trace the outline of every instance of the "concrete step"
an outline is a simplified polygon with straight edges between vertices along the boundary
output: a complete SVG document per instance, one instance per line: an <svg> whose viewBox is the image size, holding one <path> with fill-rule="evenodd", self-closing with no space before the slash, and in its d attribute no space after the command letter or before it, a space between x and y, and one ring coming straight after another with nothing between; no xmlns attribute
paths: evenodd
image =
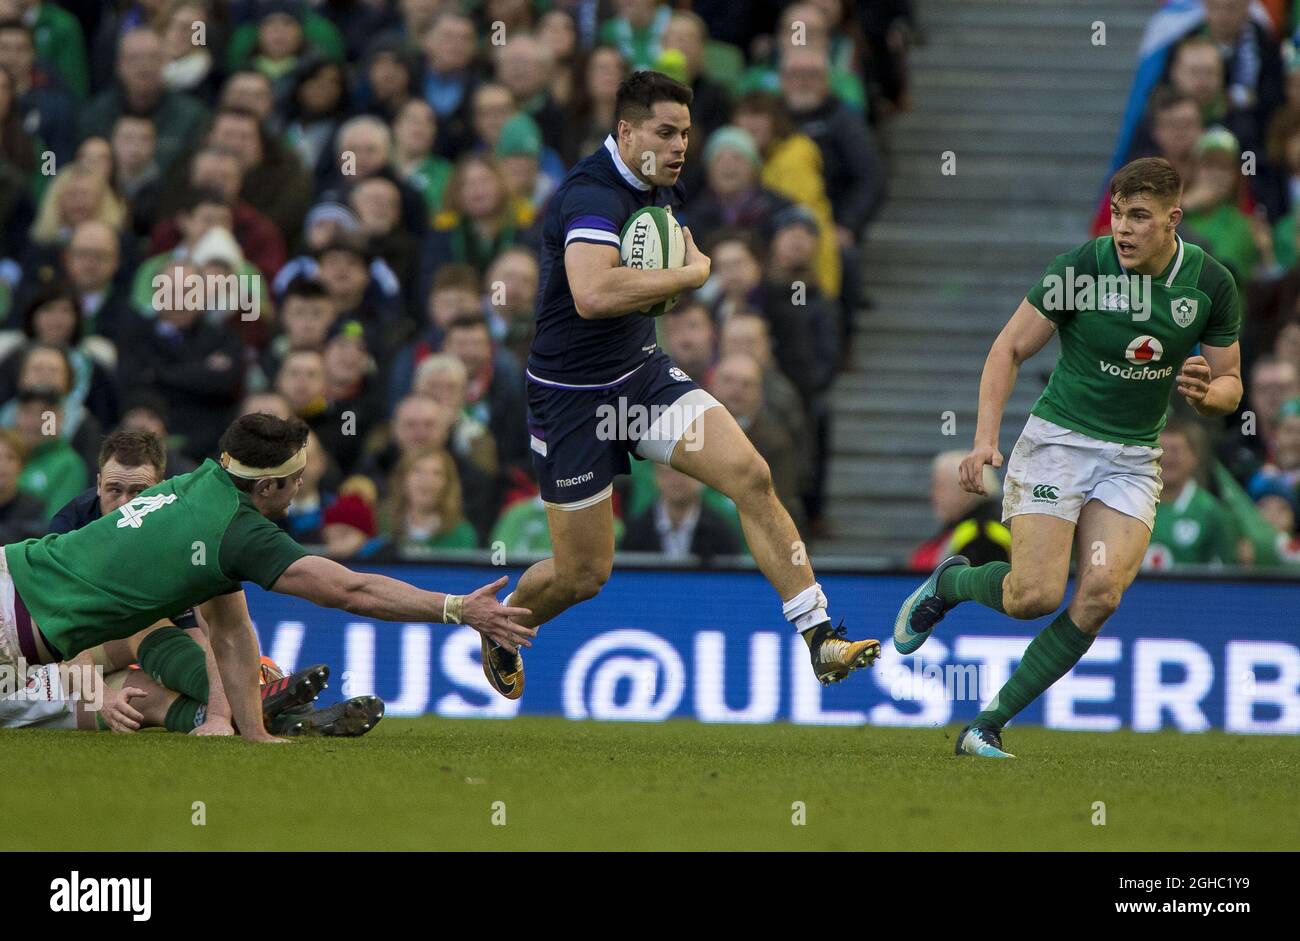
<svg viewBox="0 0 1300 941"><path fill-rule="evenodd" d="M1115 144L1107 135L1090 132L1044 132L1031 127L993 133L973 129L962 130L936 125L932 129L894 136L890 149L894 160L915 157L938 156L949 150L957 154L978 154L982 156L1007 156L1027 158L1056 157L1064 147L1071 155L1107 159Z"/></svg>
<svg viewBox="0 0 1300 941"><path fill-rule="evenodd" d="M920 95L931 89L960 89L974 93L1005 92L1050 94L1063 105L1080 97L1080 81L1086 81L1088 96L1101 95L1108 99L1124 96L1132 82L1132 74L1121 70L1093 70L1084 75L1081 66L1070 70L1068 57L1061 63L1066 69L1024 69L1010 63L1000 68L931 68L918 70L913 77L913 89Z"/></svg>

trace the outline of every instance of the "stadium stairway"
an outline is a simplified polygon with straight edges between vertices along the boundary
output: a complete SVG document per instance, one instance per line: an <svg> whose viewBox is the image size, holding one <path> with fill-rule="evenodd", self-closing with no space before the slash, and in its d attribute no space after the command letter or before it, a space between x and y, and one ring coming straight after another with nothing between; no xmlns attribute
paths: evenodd
<svg viewBox="0 0 1300 941"><path fill-rule="evenodd" d="M1153 0L924 0L918 4L923 43L911 53L912 109L890 123L884 143L890 164L889 201L869 228L864 251L866 295L872 307L859 311L853 365L833 387L834 450L828 483L831 538L817 542L818 553L902 561L937 529L929 505L930 460L942 450L969 447L974 433L980 371L990 343L1032 283L1054 256L1084 241L1109 161L1134 68L1142 28L1157 5ZM1002 426L1002 451L1007 456L1055 358L1055 341L1022 372ZM1093 46L1093 23L1105 23L1105 45ZM946 150L955 154L955 175L940 172ZM944 435L944 413L950 411L954 434Z"/></svg>

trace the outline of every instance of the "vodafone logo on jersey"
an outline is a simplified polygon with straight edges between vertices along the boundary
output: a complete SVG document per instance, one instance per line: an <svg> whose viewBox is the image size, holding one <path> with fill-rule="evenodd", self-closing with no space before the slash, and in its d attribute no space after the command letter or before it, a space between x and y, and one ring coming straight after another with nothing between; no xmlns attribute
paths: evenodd
<svg viewBox="0 0 1300 941"><path fill-rule="evenodd" d="M1142 365L1159 362L1163 354L1163 347L1159 340L1151 336L1138 336L1130 342L1125 352L1125 356L1129 363L1136 365Z"/></svg>

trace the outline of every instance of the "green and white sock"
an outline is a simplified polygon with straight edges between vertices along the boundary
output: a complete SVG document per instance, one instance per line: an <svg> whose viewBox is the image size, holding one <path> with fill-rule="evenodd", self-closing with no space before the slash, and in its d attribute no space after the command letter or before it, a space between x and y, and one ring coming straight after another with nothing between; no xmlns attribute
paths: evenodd
<svg viewBox="0 0 1300 941"><path fill-rule="evenodd" d="M1022 659L1005 684L972 723L978 727L1000 729L1012 718L1074 667L1091 646L1095 638L1079 630L1070 618L1067 611L1062 611L1029 645Z"/></svg>

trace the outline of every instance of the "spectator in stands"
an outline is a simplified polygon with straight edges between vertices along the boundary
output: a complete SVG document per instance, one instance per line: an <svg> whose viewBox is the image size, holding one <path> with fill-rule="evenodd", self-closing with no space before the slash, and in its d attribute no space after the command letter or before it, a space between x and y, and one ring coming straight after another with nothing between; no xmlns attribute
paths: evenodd
<svg viewBox="0 0 1300 941"><path fill-rule="evenodd" d="M575 65L574 93L568 106L566 124L567 131L561 153L566 163L571 165L600 147L614 126L614 111L618 86L631 72L627 62L617 47L602 45L594 48L579 57Z"/></svg>
<svg viewBox="0 0 1300 941"><path fill-rule="evenodd" d="M131 290L131 303L134 310L140 317L151 320L159 313L155 302L157 291L156 278L170 268L177 259L187 260L201 239L210 231L217 229L233 232L234 216L231 199L224 192L211 188L203 188L192 191L175 220L179 238L173 248L162 249L137 268Z"/></svg>
<svg viewBox="0 0 1300 941"><path fill-rule="evenodd" d="M123 113L115 122L110 140L115 168L114 188L122 195L129 210L131 221L131 231L137 239L147 238L154 219L162 181L156 157L157 131L150 119Z"/></svg>
<svg viewBox="0 0 1300 941"><path fill-rule="evenodd" d="M783 425L802 450L808 449L809 418L797 388L776 366L772 350L772 343L766 320L759 313L741 311L729 317L719 333L718 356L722 358L738 353L748 355L758 362L762 371L764 408Z"/></svg>
<svg viewBox="0 0 1300 941"><path fill-rule="evenodd" d="M69 349L67 345L31 340L17 353L10 374L13 378L8 386L14 397L8 400L0 411L0 424L11 425L23 391L31 389L57 391L60 396L60 409L57 432L89 466L93 464L102 427L98 419L85 408L86 391L85 382L81 383ZM112 395L111 388L94 390L102 399Z"/></svg>
<svg viewBox="0 0 1300 941"><path fill-rule="evenodd" d="M139 319L119 347L119 374L127 392L150 390L164 394L169 404L170 416L178 429L183 429L182 452L199 461L212 453L243 392L244 345L238 334L208 321L203 310L173 303L172 291L164 291L155 318ZM157 273L173 281L198 273L194 265L179 261Z"/></svg>
<svg viewBox="0 0 1300 941"><path fill-rule="evenodd" d="M468 381L468 373L463 363L451 353L435 353L422 361L416 371L412 388L413 394L429 397L449 409L454 417L454 423L450 431L447 446L457 458L467 460L489 477L495 477L499 471L496 443L487 427L470 415L466 409L465 398Z"/></svg>
<svg viewBox="0 0 1300 941"><path fill-rule="evenodd" d="M404 181L424 197L430 221L443 207L444 194L454 168L450 161L434 153L438 130L437 117L431 106L421 98L409 98L398 110L393 120L394 142L393 165Z"/></svg>
<svg viewBox="0 0 1300 941"><path fill-rule="evenodd" d="M148 390L136 393L126 400L120 429L148 432L164 443L166 450L165 469L173 476L190 472L197 468L199 461L185 455L177 448L175 438L168 432L168 419L169 413L167 402L159 395ZM286 406L282 417L287 418L290 414ZM217 455L201 455L202 458L213 457Z"/></svg>
<svg viewBox="0 0 1300 941"><path fill-rule="evenodd" d="M31 27L35 43L36 59L53 74L57 76L62 85L78 99L87 97L89 69L85 39L79 20L71 13L58 4L41 0L16 0L16 15Z"/></svg>
<svg viewBox="0 0 1300 941"><path fill-rule="evenodd" d="M171 185L165 185L159 197L157 212L164 217L157 219L151 234L151 253L158 254L174 249L183 239L178 213L182 211L196 191L214 191L222 195L232 214L231 221L223 226L231 229L246 258L269 278L285 264L286 253L284 237L274 223L258 209L240 196L244 183L241 158L225 148L205 147L196 153L189 163L188 177L177 178ZM178 179L187 179L187 184L181 184Z"/></svg>
<svg viewBox="0 0 1300 941"><path fill-rule="evenodd" d="M208 102L214 97L217 77L214 58L207 40L210 30L215 31L218 25L210 14L205 3L196 0L167 3L160 29L166 63L163 68L163 83L169 91L189 94L201 101ZM200 35L206 40L200 43L194 40Z"/></svg>
<svg viewBox="0 0 1300 941"><path fill-rule="evenodd" d="M513 354L520 363L526 362L535 330L535 306L539 281L539 270L536 255L528 248L515 246L499 254L489 267L486 277L487 292L484 307L493 341Z"/></svg>
<svg viewBox="0 0 1300 941"><path fill-rule="evenodd" d="M655 476L660 496L652 508L630 520L619 547L626 551L658 552L671 559L683 559L695 556L706 561L717 555L736 555L742 551L739 538L727 520L702 502L703 484L669 466L660 464L655 466Z"/></svg>
<svg viewBox="0 0 1300 941"><path fill-rule="evenodd" d="M401 284L409 283L413 273L417 246L410 235L401 224L401 193L399 187L385 176L375 176L358 183L348 194L348 206L355 213L371 254L383 260Z"/></svg>
<svg viewBox="0 0 1300 941"><path fill-rule="evenodd" d="M19 389L13 426L26 448L27 458L19 477L18 488L43 503L45 521L49 519L66 503L78 494L87 484L87 465L77 452L60 434L63 394L58 389L33 386Z"/></svg>
<svg viewBox="0 0 1300 941"><path fill-rule="evenodd" d="M1135 151L1134 156L1161 156L1171 163L1185 182L1190 182L1194 175L1196 163L1196 147L1204 133L1205 126L1198 103L1191 95L1169 86L1161 86L1153 93L1149 107L1150 145ZM1105 207L1106 232L1109 232L1109 201Z"/></svg>
<svg viewBox="0 0 1300 941"><path fill-rule="evenodd" d="M1251 366L1245 390L1248 398L1241 415L1232 421L1232 425L1243 430L1240 434L1226 433L1222 450L1224 462L1237 480L1246 481L1261 467L1272 459L1277 420L1282 406L1289 400L1300 396L1300 370L1292 363L1273 354L1266 354L1256 359Z"/></svg>
<svg viewBox="0 0 1300 941"><path fill-rule="evenodd" d="M786 7L773 34L773 52L770 58L748 69L741 80L741 93L756 91L776 91L784 82L785 59L793 52L814 52L826 66L826 82L829 93L860 117L866 109L866 94L862 81L855 72L835 60L831 25L825 11L815 3L797 2Z"/></svg>
<svg viewBox="0 0 1300 941"><path fill-rule="evenodd" d="M63 402L65 432L70 437L76 433L84 411L94 415L100 428L109 428L117 423L119 409L117 385L113 372L116 357L112 344L99 337L86 337L77 295L64 286L51 283L40 287L28 300L22 315L22 341L26 344L0 361L0 401L7 401L20 385L24 366L34 352L49 347L62 351L72 371L68 394Z"/></svg>
<svg viewBox="0 0 1300 941"><path fill-rule="evenodd" d="M325 179L330 174L333 142L339 128L351 112L345 74L340 64L325 57L314 54L304 57L293 72L286 110L285 141L296 155L302 168L311 174L313 180ZM298 230L296 224L290 229L286 227L285 232Z"/></svg>
<svg viewBox="0 0 1300 941"><path fill-rule="evenodd" d="M426 321L420 332L397 354L392 363L388 396L389 409L393 408L410 390L415 370L424 358L442 348L447 328L453 321L461 317L474 315L479 309L479 276L471 266L452 263L439 268L427 297Z"/></svg>
<svg viewBox="0 0 1300 941"><path fill-rule="evenodd" d="M1163 485L1148 549L1142 565L1146 569L1168 569L1190 564L1228 564L1237 561L1237 528L1227 508L1197 481L1198 468L1203 462L1205 439L1201 426L1187 422L1170 421L1160 434L1160 446L1164 452L1160 462Z"/></svg>
<svg viewBox="0 0 1300 941"><path fill-rule="evenodd" d="M1290 269L1295 266L1298 259L1296 229L1298 219L1296 195L1300 193L1300 111L1281 111L1271 126L1268 144L1268 161L1261 166L1256 182L1256 189L1273 222L1272 237L1276 261L1281 268Z"/></svg>
<svg viewBox="0 0 1300 941"><path fill-rule="evenodd" d="M434 229L426 240L421 256L422 283L429 284L433 275L442 265L453 262L470 265L481 275L485 274L492 260L507 248L519 243L529 244L533 234L530 229L534 222L534 213L527 201L512 196L499 167L491 158L468 154L458 162L445 196L446 209L436 217Z"/></svg>
<svg viewBox="0 0 1300 941"><path fill-rule="evenodd" d="M1283 404L1278 413L1271 460L1253 475L1248 483L1248 491L1253 498L1275 483L1280 483L1294 493L1300 494L1300 422L1300 398L1293 398Z"/></svg>
<svg viewBox="0 0 1300 941"><path fill-rule="evenodd" d="M59 166L71 160L76 139L75 100L66 87L38 64L31 29L18 19L0 20L0 64L13 80L13 92L24 130L35 140L53 153Z"/></svg>
<svg viewBox="0 0 1300 941"><path fill-rule="evenodd" d="M42 249L55 250L66 245L73 229L85 221L98 220L108 225L117 233L124 232L128 220L126 208L103 174L87 164L74 162L68 165L55 177L46 190L30 232L34 254Z"/></svg>
<svg viewBox="0 0 1300 941"><path fill-rule="evenodd" d="M691 87L694 96L690 105L693 141L708 142L715 131L728 123L731 115L731 96L728 87L706 75L706 44L709 38L706 24L697 14L684 10L673 11L663 35L662 45L664 50L677 50L682 54L684 68L679 80ZM703 182L700 162L688 160L679 179L685 189L687 201L694 198Z"/></svg>
<svg viewBox="0 0 1300 941"><path fill-rule="evenodd" d="M420 78L419 93L436 111L440 125L446 130L440 139L443 156L451 156L459 152L468 139L468 106L476 80L472 65L478 40L471 18L446 7L434 17L431 24L420 36L420 44L424 54L424 68Z"/></svg>
<svg viewBox="0 0 1300 941"><path fill-rule="evenodd" d="M605 20L599 28L598 37L600 43L616 47L634 71L654 68L658 60L663 38L669 24L672 12L670 7L655 0L622 0L617 6L618 14Z"/></svg>
<svg viewBox="0 0 1300 941"><path fill-rule="evenodd" d="M248 414L261 413L271 414L286 421L293 415L293 411L287 399L280 393L268 390L248 394L238 408L238 417Z"/></svg>
<svg viewBox="0 0 1300 941"><path fill-rule="evenodd" d="M471 98L470 111L474 138L473 149L492 153L506 123L518 110L514 94L503 84L496 82L484 82L477 85Z"/></svg>
<svg viewBox="0 0 1300 941"><path fill-rule="evenodd" d="M1300 508L1295 491L1277 479L1260 487L1255 498L1255 507L1260 515L1276 534L1275 549L1278 561L1284 564L1300 564L1300 535L1297 531L1297 520L1300 515Z"/></svg>
<svg viewBox="0 0 1300 941"><path fill-rule="evenodd" d="M92 340L96 335L109 341L109 346L96 345L87 349L109 367L116 361L116 349L113 345L127 328L131 315L128 291L119 283L121 252L118 234L108 223L97 220L89 220L76 226L62 256L62 273L68 286L74 291L82 313L84 333Z"/></svg>
<svg viewBox="0 0 1300 941"><path fill-rule="evenodd" d="M424 99L418 92L422 65L420 56L412 44L408 45L400 36L389 34L375 35L366 48L360 66L355 98L360 107L360 113L372 115L386 121L393 121L401 107L414 98Z"/></svg>
<svg viewBox="0 0 1300 941"><path fill-rule="evenodd" d="M780 75L783 99L797 128L817 144L821 152L827 193L835 193L833 208L841 249L854 247L866 224L879 208L884 196L884 171L873 136L861 116L831 94L829 83L829 67L824 52L797 47L784 54Z"/></svg>
<svg viewBox="0 0 1300 941"><path fill-rule="evenodd" d="M367 347L365 333L360 323L354 320L336 323L324 348L323 359L326 398L341 421L342 437L332 442L331 453L344 471L351 473L360 457L364 432L377 424L381 416L376 395L376 364Z"/></svg>
<svg viewBox="0 0 1300 941"><path fill-rule="evenodd" d="M360 447L361 435L365 434L365 426L347 419L343 409L329 398L325 360L322 353L311 350L293 350L285 356L275 382L275 390L287 400L295 415L303 420L317 435L325 451L336 460L344 473L348 473Z"/></svg>
<svg viewBox="0 0 1300 941"><path fill-rule="evenodd" d="M806 482L801 479L803 463L795 442L788 433L764 408L761 367L753 358L742 354L734 354L718 362L713 372L710 391L731 413L769 467L775 492L797 525L802 527L805 516L800 496Z"/></svg>
<svg viewBox="0 0 1300 941"><path fill-rule="evenodd" d="M392 132L386 123L371 116L362 115L348 119L339 129L330 174L317 188L318 201L344 203L350 190L360 183L375 176L384 176L398 186L402 196L402 215L404 227L416 238L424 237L429 225L426 203L421 195L404 182L392 166L393 147Z"/></svg>
<svg viewBox="0 0 1300 941"><path fill-rule="evenodd" d="M492 530L488 544L495 553L500 546L510 559L516 559L521 555L550 555L553 549L546 506L539 494L529 497L518 499L506 505ZM621 520L615 519L616 539L622 528Z"/></svg>
<svg viewBox="0 0 1300 941"><path fill-rule="evenodd" d="M506 122L493 150L512 197L527 203L535 218L539 218L547 201L564 177L564 166L558 155L548 148L544 149L535 122L527 114L517 113ZM550 165L549 170L543 167L544 162Z"/></svg>
<svg viewBox="0 0 1300 941"><path fill-rule="evenodd" d="M542 14L538 21L536 35L547 48L553 63L549 88L552 99L562 108L567 108L573 96L575 83L574 66L580 50L577 24L574 12L565 8L555 7Z"/></svg>
<svg viewBox="0 0 1300 941"><path fill-rule="evenodd" d="M1213 128L1203 135L1196 148L1196 171L1182 198L1183 225L1207 243L1208 250L1234 274L1240 287L1254 276L1258 266L1271 267L1273 263L1271 234L1265 222L1247 215L1238 207L1242 179L1239 146L1231 133L1221 128Z"/></svg>
<svg viewBox="0 0 1300 941"><path fill-rule="evenodd" d="M119 40L116 67L117 84L94 96L80 115L79 134L82 138L93 135L109 136L118 117L125 112L150 118L158 132L157 155L160 170L165 174L185 146L199 137L206 115L203 105L191 96L167 90L163 80L164 52L161 39L152 29L141 26L123 34Z"/></svg>
<svg viewBox="0 0 1300 941"><path fill-rule="evenodd" d="M958 470L966 452L953 450L937 454L932 463L930 502L935 517L940 527L939 533L920 545L913 553L907 566L912 571L930 571L943 559L954 554L964 555L975 565L1008 560L1011 542L1009 529L1001 523L1001 485L992 466L985 466L983 480L987 495L970 494L960 486Z"/></svg>
<svg viewBox="0 0 1300 941"><path fill-rule="evenodd" d="M461 360L467 369L468 383L465 396L466 408L471 416L489 428L497 445L498 457L504 473L516 467L528 474L531 469L526 433L526 411L522 368L513 355L493 344L487 322L480 313L456 318L447 327L444 349Z"/></svg>
<svg viewBox="0 0 1300 941"><path fill-rule="evenodd" d="M337 487L337 470L314 432L308 432L307 463L298 492L291 502L282 525L299 544L322 547L325 555L337 559L350 558L358 552L367 540L377 535L373 499L368 499L353 480Z"/></svg>
<svg viewBox="0 0 1300 941"><path fill-rule="evenodd" d="M289 351L301 349L314 350L323 354L327 340L338 317L327 289L321 282L308 278L299 278L291 282L282 301L278 319L281 332L272 339L260 359L261 370L268 380L277 375L284 357Z"/></svg>
<svg viewBox="0 0 1300 941"><path fill-rule="evenodd" d="M811 356L807 364L798 364L790 358L783 367L795 382L810 409L829 387L837 364L842 361L842 345L849 335L839 322L841 311L819 291L815 269L818 233L817 222L812 213L802 206L793 206L779 212L773 219L767 271L768 290L764 305L773 323L782 323L786 319L774 313L774 305L790 302L789 320L798 320L800 330L807 338ZM791 344L789 339L780 336L776 342Z"/></svg>
<svg viewBox="0 0 1300 941"><path fill-rule="evenodd" d="M564 133L564 114L550 94L549 87L555 64L550 50L540 38L531 35L515 33L512 37L507 29L506 43L495 48L496 56L495 69L498 79L513 95L520 110L534 121L546 146L558 150L562 145Z"/></svg>
<svg viewBox="0 0 1300 941"><path fill-rule="evenodd" d="M382 531L387 541L400 553L423 549L455 549L474 548L479 544L474 528L464 517L460 482L455 462L449 452L441 448L422 448L404 455L398 464L388 490L389 495L384 507Z"/></svg>
<svg viewBox="0 0 1300 941"><path fill-rule="evenodd" d="M27 450L22 436L14 429L0 429L0 541L5 545L44 535L47 517L44 503L30 494L19 490L19 482L24 469Z"/></svg>
<svg viewBox="0 0 1300 941"><path fill-rule="evenodd" d="M386 486L402 456L422 448L446 449L450 447L452 431L457 422L457 414L449 407L427 396L413 394L403 399L397 406L387 427L377 430L368 443L368 453L361 470L382 488ZM490 531L497 514L498 485L496 479L486 474L471 461L453 454L461 483L466 516L482 539Z"/></svg>
<svg viewBox="0 0 1300 941"><path fill-rule="evenodd" d="M283 131L281 119L277 112L272 83L265 75L251 68L243 68L229 73L221 87L218 103L219 107L251 112L269 130L278 133Z"/></svg>
<svg viewBox="0 0 1300 941"><path fill-rule="evenodd" d="M271 80L278 99L288 93L294 68L309 49L303 23L303 4L294 0L263 0L254 8L257 18L255 44L247 63Z"/></svg>
<svg viewBox="0 0 1300 941"><path fill-rule="evenodd" d="M396 278L378 277L372 265L374 257L367 245L363 234L341 231L316 251L317 275L328 291L338 320L354 319L360 322L369 333L372 345L385 359L390 345L403 340L403 329L398 329L404 315ZM391 269L385 269L391 277Z"/></svg>
<svg viewBox="0 0 1300 941"><path fill-rule="evenodd" d="M719 128L709 139L704 148L705 184L696 197L682 211L683 224L690 225L692 236L706 244L719 229L731 227L749 230L766 241L772 234L772 218L791 203L760 184L761 158L752 138L747 131L735 126Z"/></svg>
<svg viewBox="0 0 1300 941"><path fill-rule="evenodd" d="M841 297L841 265L834 219L823 176L821 152L811 138L795 130L785 105L778 96L757 91L743 97L735 105L735 123L750 133L763 160L760 180L764 187L811 210L817 220L819 237L816 267L819 287L828 298Z"/></svg>
<svg viewBox="0 0 1300 941"><path fill-rule="evenodd" d="M665 351L684 372L702 386L708 386L710 373L717 356L717 337L714 324L707 305L697 298L689 297L680 301L663 319L663 343ZM734 314L731 319L742 314Z"/></svg>

